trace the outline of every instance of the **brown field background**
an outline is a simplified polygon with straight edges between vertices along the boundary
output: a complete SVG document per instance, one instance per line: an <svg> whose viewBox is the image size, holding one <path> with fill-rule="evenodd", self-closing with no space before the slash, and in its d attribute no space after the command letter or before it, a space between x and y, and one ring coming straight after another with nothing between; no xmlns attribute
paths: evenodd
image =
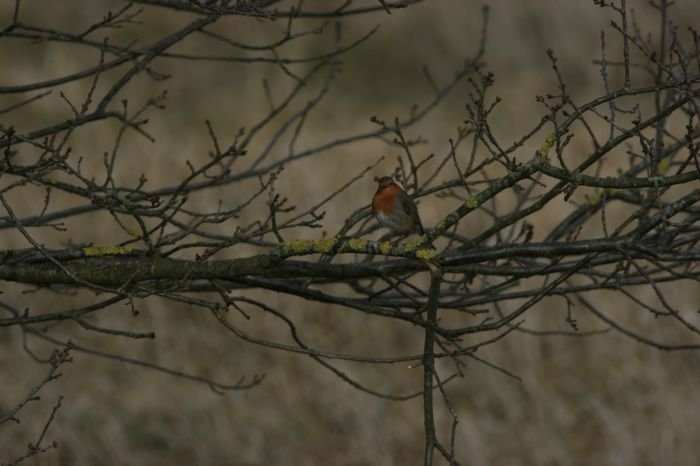
<svg viewBox="0 0 700 466"><path fill-rule="evenodd" d="M62 369L63 376L43 389L40 398L20 412L21 424L0 424L0 461L12 461L37 436L59 394L65 398L47 437L60 445L29 464L54 465L134 464L327 465L420 465L423 433L421 398L398 403L374 398L349 386L309 358L250 345L235 338L204 311L150 297L137 303L141 315L134 319L126 306L113 306L92 321L104 326L156 331L155 341L137 341L91 333L69 323L52 328L52 335L87 346L227 381L264 372L265 380L259 387L220 396L201 384L75 352L74 363ZM518 333L480 351L478 355L520 376L522 383L470 360L464 377L447 389L458 413L457 456L466 465L698 465L700 425L700 352L661 352L612 332L587 338L541 337ZM421 68L427 66L438 83L445 83L478 45L481 3L464 0L429 1L389 15L380 12L345 20L343 31L346 42L379 25L375 36L343 57L342 70L326 99L310 118L298 144L303 147L374 129L370 116L391 120L432 97ZM149 130L156 144L129 132L122 145L116 177L122 183L135 183L142 172L148 175L150 188L171 185L189 172L184 160L204 161L212 145L203 121L208 119L226 142L240 126L250 127L268 108L260 80L269 80L273 98L280 99L293 82L275 66L160 60L155 67L173 77L157 83L142 76L123 91L132 107L167 88L166 110L149 112ZM557 90L545 49L554 48L573 96L581 103L604 92L594 60L600 56L600 29L606 28L610 47L619 44L608 28L611 15L588 1L491 1L491 25L485 61L497 78L494 93L505 99L492 121L496 133L506 145L534 126L543 113L534 96ZM341 147L284 168L277 189L300 209L311 205L384 154L384 162L334 201L323 220L324 230L296 231L297 237L312 238L336 231L351 212L367 204L375 186L372 177L393 171L400 150L376 140ZM304 338L320 349L367 355L396 356L421 352L422 332L399 323L253 290L249 296L261 298L295 320ZM0 86L53 78L97 62L97 54L67 45L37 44L0 40ZM20 329L0 329L0 408L12 407L46 372L23 351ZM24 21L78 31L122 4L105 0L50 2L23 1ZM466 82L409 135L429 139L417 152L446 154L449 139L464 119L469 87ZM611 291L590 296L616 318L640 332L666 342L679 343L693 339L686 330L658 320ZM45 245L58 248L73 243L111 244L126 239L107 215L97 213L69 220L67 233L35 232ZM365 385L394 395L420 390L421 369L341 363L337 365ZM93 301L93 293L53 294L10 283L0 283L1 299L31 308L32 312L53 312ZM190 15L146 6L142 25L113 31L113 42L136 37L145 44L186 23ZM103 152L111 149L118 126L101 122L71 138L74 155L84 157L85 169L100 173ZM69 117L70 111L55 92L14 116L0 115L0 122L26 132ZM244 42L261 43L278 37L285 24L228 17L215 28ZM549 297L526 315L525 327L542 330L566 329L566 302ZM258 181L228 186L193 197L192 207L235 206ZM689 315L697 312L700 286L684 281L664 288L670 301ZM258 336L288 341L285 329L260 313L246 323L236 322ZM7 196L22 217L40 211L43 191L30 189ZM326 50L330 32L289 45L287 54L300 57ZM424 198L419 206L425 224L432 225L454 205L454 201ZM573 207L561 201L536 218L536 239ZM684 0L671 11L681 24L697 22L700 12L696 2ZM659 22L647 1L629 0L642 27L652 28ZM463 220L462 234L473 237L491 220L476 213ZM182 52L216 51L201 37L175 47ZM21 236L2 230L1 249L28 247ZM576 308L581 330L600 330L604 325ZM88 82L61 87L66 96L80 102ZM659 306L652 291L642 286L634 292L642 301ZM14 1L0 3L0 25L8 24ZM449 427L449 415L438 402L438 420L443 437ZM40 355L49 355L50 346L30 339L29 346ZM533 153L541 139L535 138L518 153L524 158ZM256 157L267 138L258 138L247 157ZM249 210L240 220L241 224L255 220L257 213ZM22 99L12 95L0 101L2 108ZM81 204L67 196L52 206ZM310 8L327 4L319 0L304 2ZM298 21L299 29L319 23ZM270 157L282 157L284 146Z"/></svg>

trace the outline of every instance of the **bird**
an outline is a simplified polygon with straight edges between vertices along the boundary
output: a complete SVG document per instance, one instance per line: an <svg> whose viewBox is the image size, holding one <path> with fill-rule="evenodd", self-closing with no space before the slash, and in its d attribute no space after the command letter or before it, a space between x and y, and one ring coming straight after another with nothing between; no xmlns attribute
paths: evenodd
<svg viewBox="0 0 700 466"><path fill-rule="evenodd" d="M379 224L401 234L414 233L426 234L415 203L403 189L396 184L391 176L384 176L376 179L378 183L378 187L372 199L372 208Z"/></svg>

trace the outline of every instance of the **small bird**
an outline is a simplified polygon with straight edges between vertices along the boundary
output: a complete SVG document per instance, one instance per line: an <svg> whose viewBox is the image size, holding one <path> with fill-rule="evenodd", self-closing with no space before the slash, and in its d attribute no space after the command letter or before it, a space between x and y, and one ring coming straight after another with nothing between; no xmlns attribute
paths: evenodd
<svg viewBox="0 0 700 466"><path fill-rule="evenodd" d="M384 176L377 179L378 184L378 188L372 199L372 208L376 216L377 220L381 225L390 229L398 233L409 233L418 232L421 234L425 234L418 212L416 205L406 192L397 185L390 176Z"/></svg>

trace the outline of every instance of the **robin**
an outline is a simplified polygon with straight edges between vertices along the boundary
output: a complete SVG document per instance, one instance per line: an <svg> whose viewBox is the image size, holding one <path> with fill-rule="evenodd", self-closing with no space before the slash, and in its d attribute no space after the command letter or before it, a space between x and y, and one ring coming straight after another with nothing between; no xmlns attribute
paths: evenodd
<svg viewBox="0 0 700 466"><path fill-rule="evenodd" d="M372 208L376 216L377 220L381 225L390 229L398 233L409 233L418 232L421 234L425 234L418 212L416 205L406 192L402 189L393 181L392 177L386 176L377 179L378 184L378 188L372 199Z"/></svg>

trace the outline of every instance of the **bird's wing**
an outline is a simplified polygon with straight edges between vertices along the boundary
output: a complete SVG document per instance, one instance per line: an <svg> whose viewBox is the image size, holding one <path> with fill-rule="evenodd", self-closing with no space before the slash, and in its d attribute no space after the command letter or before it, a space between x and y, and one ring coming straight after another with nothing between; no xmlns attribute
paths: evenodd
<svg viewBox="0 0 700 466"><path fill-rule="evenodd" d="M421 234L424 234L424 229L416 205L410 197L406 193L402 193L403 195L402 203L401 203L404 210L415 222L420 230Z"/></svg>

